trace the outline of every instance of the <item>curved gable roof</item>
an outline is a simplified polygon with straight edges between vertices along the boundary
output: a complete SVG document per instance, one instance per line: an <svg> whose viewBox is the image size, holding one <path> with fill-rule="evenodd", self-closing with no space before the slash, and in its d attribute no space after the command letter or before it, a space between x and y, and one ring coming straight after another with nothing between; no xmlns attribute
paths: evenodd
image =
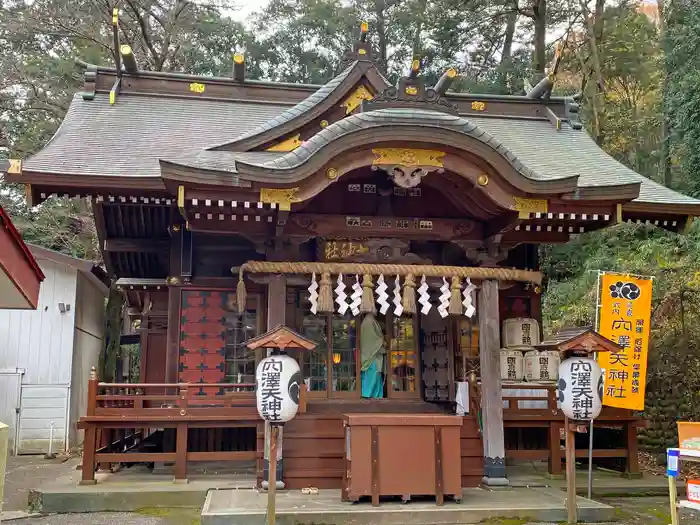
<svg viewBox="0 0 700 525"><path fill-rule="evenodd" d="M426 138L440 133L442 137L429 139L439 143L445 133L451 133L453 141L461 142L461 147L465 149L464 137L477 140L503 157L529 187L532 183L552 193L553 187L574 186L571 191L580 193L582 198L596 195L601 198L631 200L633 204L644 204L688 208L689 212L698 213L700 201L660 185L628 168L602 150L585 131L575 130L565 122L559 131L547 120L473 116L456 116L427 110L388 108L352 115L332 124L291 152L260 152L238 153L226 151L184 151L178 155L161 157L161 165L202 171L202 179L209 177L221 183L225 180L230 184L247 186L252 182L279 184L290 184L302 179L326 161L324 151L331 142L359 136L359 132L370 133L372 139L381 138L382 128L390 126L392 138L412 131L417 142L426 142Z"/></svg>
<svg viewBox="0 0 700 525"><path fill-rule="evenodd" d="M355 60L337 76L301 102L261 125L238 137L234 141L210 147L208 150L248 151L283 136L303 126L316 118L348 96L353 88L364 76L373 87L379 92L388 86L388 81L378 72L372 61L365 61Z"/></svg>
<svg viewBox="0 0 700 525"><path fill-rule="evenodd" d="M318 168L318 164L326 161L323 151L330 143L367 130L372 130L373 138L381 140L377 132L378 128L390 126L394 139L417 140L425 141L426 136L448 146L447 135L452 135L453 147L464 148L464 138L475 139L501 156L522 179L513 179L509 181L517 187L527 186L526 191L537 191L538 186L542 191L551 192L553 188L552 182L558 182L557 187L562 191L574 191L579 176L563 175L559 172L540 173L525 164L506 146L493 136L466 118L423 109L386 108L351 115L332 124L315 135L296 149L283 155L267 159L261 163L255 163L241 159L236 161L236 169L245 179L247 174L258 178L267 174L269 179L281 183L291 183L303 179ZM438 134L446 135L437 139Z"/></svg>

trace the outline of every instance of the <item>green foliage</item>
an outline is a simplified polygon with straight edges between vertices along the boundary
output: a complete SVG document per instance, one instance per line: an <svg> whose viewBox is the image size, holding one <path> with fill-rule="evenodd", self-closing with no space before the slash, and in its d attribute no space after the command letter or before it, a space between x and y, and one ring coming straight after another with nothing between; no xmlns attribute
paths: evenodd
<svg viewBox="0 0 700 525"><path fill-rule="evenodd" d="M665 60L665 66L668 73L668 83L667 104L669 116L673 130L672 145L680 164L681 184L693 195L700 195L700 126L700 91L698 87L700 83L700 11L695 2L684 0L677 0L670 3L667 9L667 36Z"/></svg>
<svg viewBox="0 0 700 525"><path fill-rule="evenodd" d="M700 296L700 228L694 227L685 235L678 235L653 227L622 224L599 232L579 236L566 245L542 248L542 269L549 279L543 303L545 323L550 330L571 325L594 325L595 317L597 270L604 270L654 276L653 313L645 414L651 426L641 434L640 441L647 450L662 453L667 447L677 445L676 421L697 419L700 415Z"/></svg>

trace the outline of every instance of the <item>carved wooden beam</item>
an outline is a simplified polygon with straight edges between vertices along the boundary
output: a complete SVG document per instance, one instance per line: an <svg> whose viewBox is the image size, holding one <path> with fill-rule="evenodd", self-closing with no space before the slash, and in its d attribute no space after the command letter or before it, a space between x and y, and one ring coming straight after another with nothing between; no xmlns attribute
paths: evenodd
<svg viewBox="0 0 700 525"><path fill-rule="evenodd" d="M233 69L233 78L238 82L243 82L245 79L245 56L241 53L235 53L233 56L233 60L234 64Z"/></svg>
<svg viewBox="0 0 700 525"><path fill-rule="evenodd" d="M488 238L494 235L504 233L513 229L518 224L520 220L517 212L507 212L488 222L484 226L484 236Z"/></svg>
<svg viewBox="0 0 700 525"><path fill-rule="evenodd" d="M291 214L287 225L284 230L285 234L317 236L324 237L363 237L368 238L407 237L414 240L454 240L458 239L467 240L477 240L482 239L482 231L481 224L473 221L450 219L425 219L370 216L352 216L305 214Z"/></svg>
<svg viewBox="0 0 700 525"><path fill-rule="evenodd" d="M138 67L132 48L128 44L124 44L120 46L120 51L121 55L126 71L130 73L135 73L138 71Z"/></svg>

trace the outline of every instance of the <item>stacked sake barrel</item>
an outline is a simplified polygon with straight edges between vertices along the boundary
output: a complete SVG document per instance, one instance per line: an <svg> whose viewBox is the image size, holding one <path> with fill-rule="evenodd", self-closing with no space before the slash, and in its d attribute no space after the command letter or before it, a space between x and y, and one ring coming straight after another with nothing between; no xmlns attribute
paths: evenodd
<svg viewBox="0 0 700 525"><path fill-rule="evenodd" d="M558 352L545 351L541 352L534 348L540 343L540 328L537 320L529 318L513 318L504 321L502 327L502 336L504 347L501 351L501 379L511 381L547 381L556 379L560 359Z"/></svg>
<svg viewBox="0 0 700 525"><path fill-rule="evenodd" d="M534 348L540 343L540 328L537 320L529 318L516 318L503 321L503 337L504 347L501 352L501 375L503 380L556 381L560 359L558 352L554 351L539 351ZM518 368L518 362L522 364Z"/></svg>
<svg viewBox="0 0 700 525"><path fill-rule="evenodd" d="M505 320L502 325L502 335L503 347L501 350L501 379L509 381L522 381L525 376L525 368L524 357L526 352L533 349L533 345L539 344L539 325L536 320L525 318L516 318Z"/></svg>

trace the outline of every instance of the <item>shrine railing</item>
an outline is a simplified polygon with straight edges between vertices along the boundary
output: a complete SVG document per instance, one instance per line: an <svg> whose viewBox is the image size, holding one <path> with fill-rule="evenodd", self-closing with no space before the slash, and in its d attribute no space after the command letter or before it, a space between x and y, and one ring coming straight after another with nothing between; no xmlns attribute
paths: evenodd
<svg viewBox="0 0 700 525"><path fill-rule="evenodd" d="M257 413L254 383L191 384L185 383L100 383L93 372L88 382L87 414L79 419L78 427L85 430L81 484L95 483L95 470L110 470L114 464L131 463L174 463L175 481L187 479L187 462L200 461L215 461L256 460L258 455L255 445L255 430L262 421ZM250 428L252 433L252 449L238 449L227 442L228 451L216 446L217 450L197 451L190 442L192 429L218 429L222 428ZM172 443L165 443L163 439L158 443L148 443L156 429L174 429ZM300 393L300 412L306 412L306 390L303 386ZM153 453L153 448L161 450Z"/></svg>
<svg viewBox="0 0 700 525"><path fill-rule="evenodd" d="M502 382L504 428L515 429L511 435L506 436L506 458L531 461L538 460L548 460L550 473L559 475L562 471L563 450L562 445L564 422L564 414L559 408L557 400L556 384L518 383ZM595 428L617 429L622 431L617 448L594 448L593 458L619 458L624 460L625 471L630 474L637 474L639 470L636 435L638 427L644 426L645 422L631 411L605 406L595 422ZM546 438L542 441L535 439L535 444L524 440L521 433L528 429L546 429ZM588 440L587 435L585 439L577 440L576 458L586 458L588 454Z"/></svg>

